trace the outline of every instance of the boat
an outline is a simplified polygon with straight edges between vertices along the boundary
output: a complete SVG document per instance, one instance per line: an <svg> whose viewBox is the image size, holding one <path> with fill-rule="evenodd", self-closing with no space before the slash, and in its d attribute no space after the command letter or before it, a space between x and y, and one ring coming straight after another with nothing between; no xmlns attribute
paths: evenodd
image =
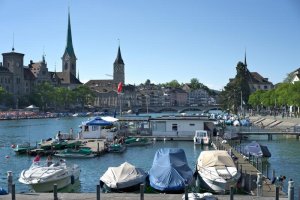
<svg viewBox="0 0 300 200"><path fill-rule="evenodd" d="M124 163L117 167L109 167L105 173L101 176L100 180L100 184L102 188L104 191L117 192L131 192L139 190L141 184L145 182L148 175L147 174L143 169L139 168L138 168L127 162L124 162Z"/></svg>
<svg viewBox="0 0 300 200"><path fill-rule="evenodd" d="M64 149L67 145L68 143L66 141L62 140L61 141L56 139L50 139L45 141L43 140L39 143L40 149L49 150L59 150Z"/></svg>
<svg viewBox="0 0 300 200"><path fill-rule="evenodd" d="M67 166L65 162L60 161L49 166L45 165L45 166L38 162L34 162L29 169L22 171L19 178L19 182L31 186L35 192L48 192L53 191L53 185L57 183L57 189L61 189L71 184L74 184L75 180L79 179L80 171L79 166L75 164Z"/></svg>
<svg viewBox="0 0 300 200"><path fill-rule="evenodd" d="M26 153L35 148L36 147L32 147L29 142L25 142L22 144L12 145L12 147L13 151L17 154L22 154Z"/></svg>
<svg viewBox="0 0 300 200"><path fill-rule="evenodd" d="M107 151L111 153L121 153L125 151L126 149L126 145L120 144L110 144L108 147Z"/></svg>
<svg viewBox="0 0 300 200"><path fill-rule="evenodd" d="M149 178L150 186L156 190L163 192L170 192L174 193L181 192L184 190L186 184L190 185L193 180L193 172L188 165L185 153L183 149L177 148L162 148L157 150L154 158L152 166L149 172Z"/></svg>
<svg viewBox="0 0 300 200"><path fill-rule="evenodd" d="M262 161L266 161L270 156L271 158L271 154L267 146L262 145L255 141L252 141L252 142L246 145L243 150L243 154L248 157L250 156L248 155L253 156L262 159Z"/></svg>
<svg viewBox="0 0 300 200"><path fill-rule="evenodd" d="M129 137L125 139L125 142L126 146L141 146L148 145L152 143L148 138L141 138L133 137Z"/></svg>
<svg viewBox="0 0 300 200"><path fill-rule="evenodd" d="M194 144L209 145L210 143L210 137L209 139L208 132L205 130L196 130L195 133L195 135L193 139L194 140Z"/></svg>
<svg viewBox="0 0 300 200"><path fill-rule="evenodd" d="M198 176L197 180L201 181L200 185L203 186L203 189L206 189L212 192L220 194L224 194L230 191L230 187L236 185L240 177L240 173L237 169L232 158L226 151L220 150L211 150L207 151L202 151L199 156L197 162L197 167Z"/></svg>
<svg viewBox="0 0 300 200"><path fill-rule="evenodd" d="M88 148L79 148L81 149L76 150L78 149L66 149L54 154L54 156L58 157L67 158L88 158L95 157L95 154L93 154L92 150Z"/></svg>

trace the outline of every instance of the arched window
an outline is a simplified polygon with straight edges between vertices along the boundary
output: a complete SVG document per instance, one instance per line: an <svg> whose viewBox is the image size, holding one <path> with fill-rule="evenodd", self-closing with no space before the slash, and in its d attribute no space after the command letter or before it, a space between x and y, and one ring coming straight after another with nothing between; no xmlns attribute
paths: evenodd
<svg viewBox="0 0 300 200"><path fill-rule="evenodd" d="M75 65L73 63L72 65L72 70L76 69L75 68Z"/></svg>
<svg viewBox="0 0 300 200"><path fill-rule="evenodd" d="M66 71L68 68L68 63L65 63L64 68Z"/></svg>

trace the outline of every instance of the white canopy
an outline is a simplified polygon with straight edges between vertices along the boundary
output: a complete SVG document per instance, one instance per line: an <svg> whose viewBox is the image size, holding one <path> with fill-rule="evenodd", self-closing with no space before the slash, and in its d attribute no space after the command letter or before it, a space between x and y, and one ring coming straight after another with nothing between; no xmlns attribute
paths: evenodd
<svg viewBox="0 0 300 200"><path fill-rule="evenodd" d="M115 122L119 120L119 119L109 116L102 116L104 117L100 117L104 120L110 122Z"/></svg>

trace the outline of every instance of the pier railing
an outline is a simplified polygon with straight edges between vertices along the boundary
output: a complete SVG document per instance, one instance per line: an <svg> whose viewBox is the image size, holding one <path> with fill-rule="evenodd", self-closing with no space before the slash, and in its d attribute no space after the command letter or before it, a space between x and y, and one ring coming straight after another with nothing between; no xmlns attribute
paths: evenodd
<svg viewBox="0 0 300 200"><path fill-rule="evenodd" d="M241 179L240 179L236 189L240 189L246 193L259 196L274 196L279 198L279 195L283 196L287 195L283 191L279 189L279 186L272 184L272 180L277 178L275 173L275 169L271 169L267 162L265 162L260 158L254 156L248 155L243 155L242 148L238 140L224 140L220 137L213 137L212 140L212 144L215 149L220 150L226 150L232 157L238 170L241 174ZM289 194L294 196L294 182L291 178L288 183L289 188L288 189ZM290 194L290 190L293 192ZM272 174L269 173L272 172Z"/></svg>

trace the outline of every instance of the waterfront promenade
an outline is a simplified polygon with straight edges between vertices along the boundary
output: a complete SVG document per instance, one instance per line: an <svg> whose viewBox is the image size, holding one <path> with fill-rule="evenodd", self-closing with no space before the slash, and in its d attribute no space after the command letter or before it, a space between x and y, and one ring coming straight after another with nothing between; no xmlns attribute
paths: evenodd
<svg viewBox="0 0 300 200"><path fill-rule="evenodd" d="M255 127L256 126L262 127L266 129L275 129L285 131L293 131L292 128L298 125L300 126L300 118L294 117L290 117L274 116L268 115L264 116L258 115L254 115L256 116L250 116L249 118Z"/></svg>
<svg viewBox="0 0 300 200"><path fill-rule="evenodd" d="M132 193L101 193L100 198L102 200L140 200L140 194ZM95 200L96 198L96 193L59 193L58 195L58 199L61 200ZM16 196L16 200L53 200L54 198L53 194L51 193L28 193L24 194L17 194ZM144 194L144 200L182 200L183 194ZM246 195L234 195L234 199L237 200L253 200L257 199L264 200L274 200L274 197L261 197ZM230 195L213 195L219 200L228 200L230 199ZM12 200L11 195L5 195L0 197L1 200ZM285 197L281 197L278 199L283 200L288 199Z"/></svg>

